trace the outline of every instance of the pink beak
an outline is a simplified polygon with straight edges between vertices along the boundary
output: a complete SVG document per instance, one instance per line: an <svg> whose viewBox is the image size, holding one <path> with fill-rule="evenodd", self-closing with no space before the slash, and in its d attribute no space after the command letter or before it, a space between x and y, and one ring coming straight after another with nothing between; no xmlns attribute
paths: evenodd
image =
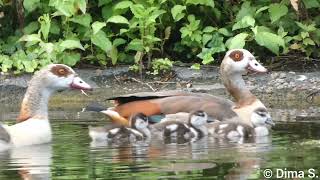
<svg viewBox="0 0 320 180"><path fill-rule="evenodd" d="M250 60L248 65L247 68L249 71L260 73L266 73L268 70L257 61L258 60L253 59L251 60Z"/></svg>
<svg viewBox="0 0 320 180"><path fill-rule="evenodd" d="M75 77L73 80L73 81L70 85L70 86L72 89L85 90L92 90L92 87L84 81L79 77Z"/></svg>

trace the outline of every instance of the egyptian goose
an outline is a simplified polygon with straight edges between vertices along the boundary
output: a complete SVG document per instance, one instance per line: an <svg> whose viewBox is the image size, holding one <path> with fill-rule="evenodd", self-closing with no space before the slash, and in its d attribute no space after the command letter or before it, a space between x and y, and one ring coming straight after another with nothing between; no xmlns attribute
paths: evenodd
<svg viewBox="0 0 320 180"><path fill-rule="evenodd" d="M180 112L190 112L201 109L207 113L210 117L214 117L218 120L222 121L240 117L246 123L252 127L252 124L250 120L252 112L259 107L266 108L250 91L246 86L244 81L242 75L249 72L255 72L262 73L267 72L267 69L262 66L249 51L242 49L234 49L227 52L221 64L220 72L222 81L228 91L234 98L236 102L234 103L231 101L226 99L203 93L195 93L180 91L147 92L143 92L132 94L109 98L109 100L114 100L115 104L115 107L99 111L107 115L115 122L126 125L128 124L127 118L136 113L141 112L149 116L160 114L174 114Z"/></svg>
<svg viewBox="0 0 320 180"><path fill-rule="evenodd" d="M209 123L207 126L209 135L220 138L234 139L236 137L246 137L258 136L260 137L269 135L269 126L273 126L275 125L272 120L269 113L268 112L265 108L258 108L252 113L251 118L251 119L253 126L253 127L250 126L245 123L241 122L240 120L236 121L226 121Z"/></svg>
<svg viewBox="0 0 320 180"><path fill-rule="evenodd" d="M50 142L52 137L50 124L48 118L48 102L51 95L55 92L67 89L90 90L92 89L90 85L84 82L75 72L72 68L62 64L51 64L35 73L30 81L25 95L22 102L21 107L20 114L17 119L17 124L10 126L4 125L0 125L0 147L22 146L46 143Z"/></svg>
<svg viewBox="0 0 320 180"><path fill-rule="evenodd" d="M133 141L137 140L150 139L151 137L151 133L148 127L148 119L144 114L140 113L133 115L130 119L130 127L123 126L116 126L106 127L108 126L100 127L93 127L89 126L89 135L93 141L104 141L106 140L115 142L119 141L128 140Z"/></svg>

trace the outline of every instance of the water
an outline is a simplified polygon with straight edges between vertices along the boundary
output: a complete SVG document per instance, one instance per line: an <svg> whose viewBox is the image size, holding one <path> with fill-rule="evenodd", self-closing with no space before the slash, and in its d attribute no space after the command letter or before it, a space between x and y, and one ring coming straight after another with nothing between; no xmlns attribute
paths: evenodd
<svg viewBox="0 0 320 180"><path fill-rule="evenodd" d="M92 144L88 136L88 125L100 125L108 122L103 116L93 113L78 113L88 100L81 95L77 95L78 101L70 101L65 99L71 96L67 94L53 98L51 102L50 114L53 131L53 139L52 143L13 149L9 151L0 152L0 179L111 179L201 179L263 179L263 173L266 168L271 169L274 174L278 169L299 170L307 172L309 168L316 168L320 178L320 163L318 153L320 149L320 123L317 123L318 117L316 111L311 120L307 117L319 108L310 105L298 103L294 105L285 106L264 100L268 105L273 104L272 115L277 124L272 132L272 136L240 142L230 142L209 138L202 139L195 142L183 144L165 144L160 141L144 142L129 144ZM8 123L12 123L18 106L15 102L4 105L0 105L1 119L6 119ZM295 120L298 115L300 120ZM111 94L103 94L107 97Z"/></svg>

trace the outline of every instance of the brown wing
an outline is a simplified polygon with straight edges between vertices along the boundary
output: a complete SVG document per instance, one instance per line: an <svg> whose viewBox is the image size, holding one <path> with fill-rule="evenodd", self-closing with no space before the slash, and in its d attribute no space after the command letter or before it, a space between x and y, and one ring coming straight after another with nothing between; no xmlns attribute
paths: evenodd
<svg viewBox="0 0 320 180"><path fill-rule="evenodd" d="M232 109L233 103L230 102L217 97L211 96L201 96L203 95L194 96L188 95L190 96L176 96L159 98L155 99L134 101L119 105L113 109L123 117L127 118L136 113L143 113L148 116L159 114L172 114L180 112L186 112L190 113L190 112L198 110L202 110L206 112L210 117L220 120L224 120L229 119L237 115Z"/></svg>
<svg viewBox="0 0 320 180"><path fill-rule="evenodd" d="M123 95L115 97L108 98L107 100L113 100L115 101L117 105L119 105L135 101L144 100L156 99L161 98L176 96L180 96L185 95L183 96L191 95L195 95L195 93L191 93L186 91L176 90L170 90L172 91L168 91L150 92L141 92L130 94Z"/></svg>

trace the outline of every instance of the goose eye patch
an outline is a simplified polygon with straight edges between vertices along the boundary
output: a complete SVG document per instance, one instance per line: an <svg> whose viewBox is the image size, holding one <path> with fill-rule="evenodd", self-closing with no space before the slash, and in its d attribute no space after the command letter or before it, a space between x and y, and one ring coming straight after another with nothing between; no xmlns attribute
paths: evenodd
<svg viewBox="0 0 320 180"><path fill-rule="evenodd" d="M229 56L232 60L238 62L236 61L241 61L243 58L243 52L242 52L238 50L231 52Z"/></svg>
<svg viewBox="0 0 320 180"><path fill-rule="evenodd" d="M59 65L55 65L57 66L52 67L51 72L57 76L60 77L66 77L71 74L73 73L68 69L66 67Z"/></svg>

